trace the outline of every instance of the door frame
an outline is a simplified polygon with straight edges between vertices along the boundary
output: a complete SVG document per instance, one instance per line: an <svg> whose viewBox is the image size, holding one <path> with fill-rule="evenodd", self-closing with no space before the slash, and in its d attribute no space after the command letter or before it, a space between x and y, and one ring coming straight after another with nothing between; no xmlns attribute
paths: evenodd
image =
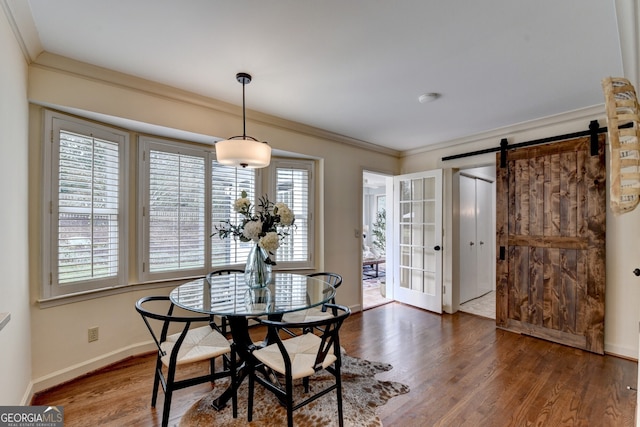
<svg viewBox="0 0 640 427"><path fill-rule="evenodd" d="M393 263L393 240L392 227L388 225L393 223L393 173L379 171L363 168L361 171L363 181L366 174L377 175L385 178L385 189L386 203L385 207L386 213L386 234L385 265L386 270L385 281L385 294L387 299L394 300L393 291L393 275L391 274ZM370 308L364 306L364 295L363 288L364 276L362 264L363 258L363 254L361 249L359 258L360 272L360 284L359 288L360 298L360 305L361 311ZM358 237L362 239L365 232L364 213L364 182L361 186L360 201L361 199L360 214L360 218L361 224Z"/></svg>

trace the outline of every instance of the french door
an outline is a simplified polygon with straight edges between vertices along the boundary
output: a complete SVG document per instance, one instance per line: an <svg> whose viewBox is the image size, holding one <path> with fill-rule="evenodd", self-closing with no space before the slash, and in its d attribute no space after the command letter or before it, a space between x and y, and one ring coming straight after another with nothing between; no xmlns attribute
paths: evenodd
<svg viewBox="0 0 640 427"><path fill-rule="evenodd" d="M394 213L393 217L394 235L394 258L393 269L394 297L397 301L442 314L442 170L433 170L394 177Z"/></svg>

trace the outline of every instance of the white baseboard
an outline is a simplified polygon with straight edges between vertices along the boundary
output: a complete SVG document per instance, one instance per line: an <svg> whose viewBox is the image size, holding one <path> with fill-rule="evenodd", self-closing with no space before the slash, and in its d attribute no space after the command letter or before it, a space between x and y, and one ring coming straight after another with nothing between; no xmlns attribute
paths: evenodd
<svg viewBox="0 0 640 427"><path fill-rule="evenodd" d="M605 342L605 354L621 357L627 359L634 360L638 360L638 348L632 348L621 346L614 345Z"/></svg>
<svg viewBox="0 0 640 427"><path fill-rule="evenodd" d="M36 393L72 380L109 365L127 358L133 356L154 351L156 348L154 342L150 341L136 344L113 351L100 356L38 378L31 381L23 397L22 406L30 405L34 395Z"/></svg>

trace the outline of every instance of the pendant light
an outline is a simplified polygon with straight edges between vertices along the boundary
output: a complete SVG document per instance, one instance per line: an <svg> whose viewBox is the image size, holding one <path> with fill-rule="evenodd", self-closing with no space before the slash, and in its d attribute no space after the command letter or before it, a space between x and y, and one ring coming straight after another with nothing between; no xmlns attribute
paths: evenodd
<svg viewBox="0 0 640 427"><path fill-rule="evenodd" d="M238 73L236 76L237 81L242 84L242 88L243 136L234 136L226 140L219 141L215 143L216 156L217 160L220 164L238 167L249 168L262 168L268 166L270 162L271 152L271 148L266 142L262 142L246 134L245 95L245 85L251 83L251 75L244 73Z"/></svg>

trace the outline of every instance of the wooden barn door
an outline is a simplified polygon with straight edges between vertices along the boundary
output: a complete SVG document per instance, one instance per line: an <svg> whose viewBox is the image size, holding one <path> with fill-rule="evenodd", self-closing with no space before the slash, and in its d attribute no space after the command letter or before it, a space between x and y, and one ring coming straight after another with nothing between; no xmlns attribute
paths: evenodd
<svg viewBox="0 0 640 427"><path fill-rule="evenodd" d="M604 135L600 135L598 155L590 155L590 141L589 137L507 151L507 168L501 168L498 153L496 220L497 244L496 325L501 328L541 338L600 354L604 353L605 240L606 189L605 176Z"/></svg>

